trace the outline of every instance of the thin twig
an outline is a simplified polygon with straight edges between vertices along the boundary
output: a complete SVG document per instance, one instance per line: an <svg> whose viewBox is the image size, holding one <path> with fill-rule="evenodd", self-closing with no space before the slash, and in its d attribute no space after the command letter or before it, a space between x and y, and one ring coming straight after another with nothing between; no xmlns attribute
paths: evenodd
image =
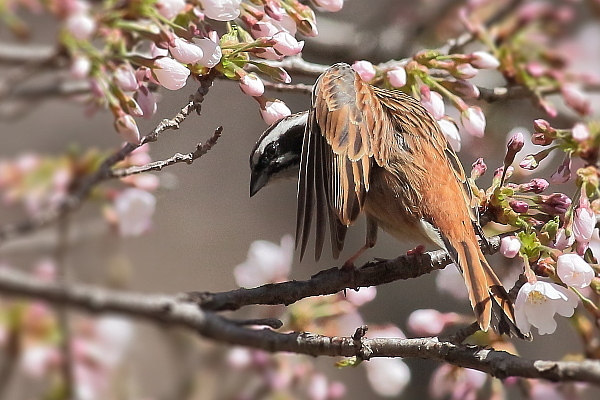
<svg viewBox="0 0 600 400"><path fill-rule="evenodd" d="M312 85L305 84L299 83L301 84L293 84L274 83L269 81L263 80L263 83L266 89L272 90L278 92L291 92L304 93L308 94L312 93L313 88Z"/></svg>

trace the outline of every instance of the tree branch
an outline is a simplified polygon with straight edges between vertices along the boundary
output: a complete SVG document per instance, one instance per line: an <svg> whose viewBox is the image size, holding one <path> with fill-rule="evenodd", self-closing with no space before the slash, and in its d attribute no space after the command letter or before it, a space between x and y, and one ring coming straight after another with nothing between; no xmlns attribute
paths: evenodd
<svg viewBox="0 0 600 400"><path fill-rule="evenodd" d="M330 356L357 357L365 360L375 357L409 357L443 361L455 365L479 370L501 379L511 376L546 379L553 381L580 381L600 384L600 360L585 360L580 362L527 360L505 352L474 346L457 345L434 338L404 339L349 337L330 337L309 333L280 333L266 328L261 330L245 328L245 322L239 323L227 319L174 296L134 293L73 284L67 287L55 283L43 281L4 267L0 272L0 291L6 294L38 299L91 312L116 312L156 323L187 327L207 338L220 342L257 348L272 352L291 352L316 356Z"/></svg>

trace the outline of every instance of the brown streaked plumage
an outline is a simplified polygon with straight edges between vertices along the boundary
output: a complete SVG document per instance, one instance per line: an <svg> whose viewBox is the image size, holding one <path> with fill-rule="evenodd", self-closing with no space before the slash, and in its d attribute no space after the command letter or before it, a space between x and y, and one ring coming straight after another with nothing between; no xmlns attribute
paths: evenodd
<svg viewBox="0 0 600 400"><path fill-rule="evenodd" d="M413 98L401 92L380 89L363 82L348 64L336 64L323 73L315 84L304 137L299 177L296 243L300 245L302 257L306 249L314 213L316 216L316 239L315 258L320 258L325 237L326 225L329 220L333 256L337 258L342 250L347 227L354 223L361 212L367 216L367 235L365 249L375 244L378 225L399 240L433 244L447 250L463 274L471 303L481 329L487 331L491 324L501 333L512 333L523 337L515 325L513 307L504 288L481 252L473 226L473 217L469 202L470 197L464 189L465 174L455 154L444 137L435 119Z"/></svg>

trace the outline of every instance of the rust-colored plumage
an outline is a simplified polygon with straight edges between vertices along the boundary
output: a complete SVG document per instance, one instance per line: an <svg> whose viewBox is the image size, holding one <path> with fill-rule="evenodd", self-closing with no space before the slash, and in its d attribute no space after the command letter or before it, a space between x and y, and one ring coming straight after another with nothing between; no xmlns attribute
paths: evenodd
<svg viewBox="0 0 600 400"><path fill-rule="evenodd" d="M296 242L301 246L301 256L305 253L314 213L316 216L316 258L320 257L325 237L326 225L329 220L333 255L337 258L342 250L347 227L353 223L362 212L367 216L367 233L366 248L375 244L378 225L399 240L433 244L447 250L462 271L469 294L470 301L481 329L487 330L492 323L499 332L521 335L514 325L514 311L506 292L480 250L473 226L473 217L469 202L470 197L464 189L465 174L455 154L444 137L435 119L413 98L401 92L381 89L367 84L346 64L336 64L323 73L316 82L303 143L299 185Z"/></svg>

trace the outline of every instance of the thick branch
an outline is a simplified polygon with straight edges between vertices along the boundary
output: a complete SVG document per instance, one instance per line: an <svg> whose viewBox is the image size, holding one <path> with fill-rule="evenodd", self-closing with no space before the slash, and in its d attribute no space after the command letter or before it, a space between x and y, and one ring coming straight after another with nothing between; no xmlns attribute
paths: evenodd
<svg viewBox="0 0 600 400"><path fill-rule="evenodd" d="M330 337L308 333L280 333L267 329L259 330L246 328L243 323L236 323L211 312L202 310L195 305L166 295L132 293L83 285L61 286L55 283L41 281L19 272L6 268L0 270L0 293L39 299L92 312L116 312L158 323L189 328L207 338L226 343L257 348L272 352L291 352L316 356L354 356L364 359L375 357L413 357L447 362L458 366L476 369L500 378L515 376L530 378L541 378L554 381L580 381L600 383L600 361L588 360L580 362L563 362L527 360L505 352L441 342L436 338L404 339L374 339L346 337Z"/></svg>

